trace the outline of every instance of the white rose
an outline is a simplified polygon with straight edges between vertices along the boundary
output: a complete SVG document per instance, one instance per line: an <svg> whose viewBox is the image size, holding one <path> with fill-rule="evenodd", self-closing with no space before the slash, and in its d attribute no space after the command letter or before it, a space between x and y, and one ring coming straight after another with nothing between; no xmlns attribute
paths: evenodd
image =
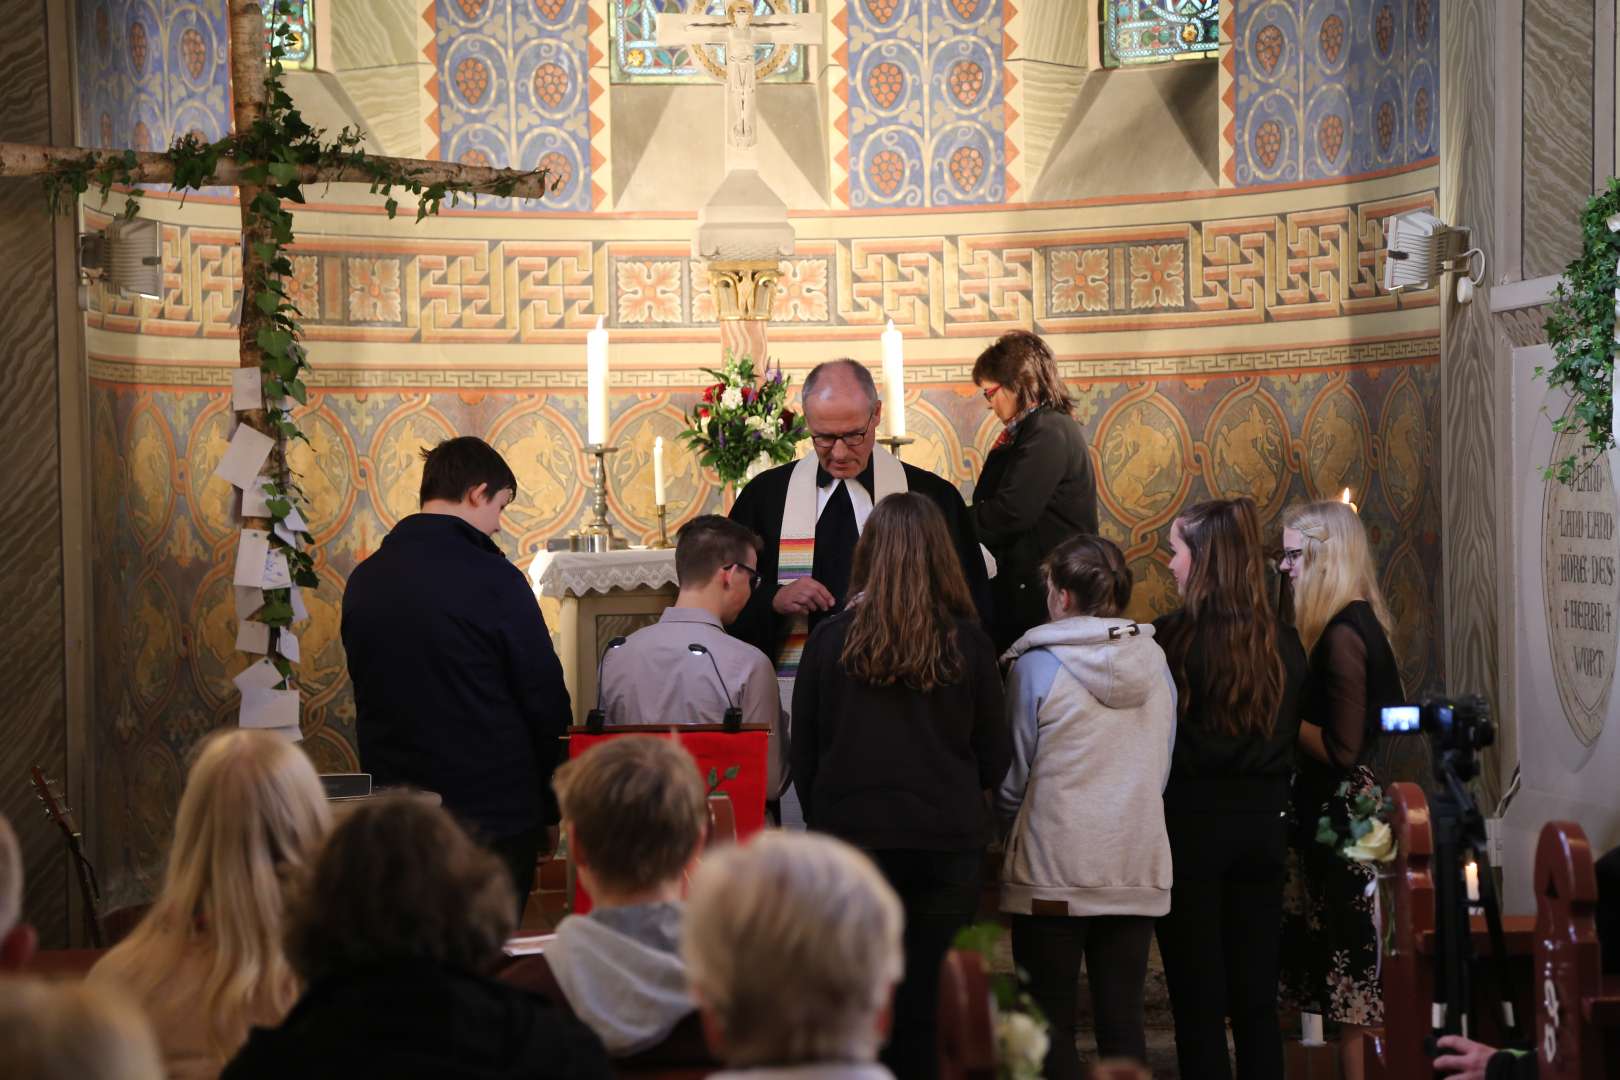
<svg viewBox="0 0 1620 1080"><path fill-rule="evenodd" d="M997 1033L1003 1052L1004 1059L1016 1075L1028 1075L1039 1076L1050 1042L1045 1027L1024 1012L1012 1012L998 1016Z"/></svg>
<svg viewBox="0 0 1620 1080"><path fill-rule="evenodd" d="M1396 853L1392 832L1386 823L1378 820L1359 840L1344 848L1343 853L1347 858L1357 861L1386 863L1393 860Z"/></svg>
<svg viewBox="0 0 1620 1080"><path fill-rule="evenodd" d="M733 386L725 389L722 395L720 403L722 407L729 408L735 408L740 407L743 403L742 392L740 387Z"/></svg>
<svg viewBox="0 0 1620 1080"><path fill-rule="evenodd" d="M746 417L746 426L750 429L758 431L763 431L767 425L765 418L757 415Z"/></svg>

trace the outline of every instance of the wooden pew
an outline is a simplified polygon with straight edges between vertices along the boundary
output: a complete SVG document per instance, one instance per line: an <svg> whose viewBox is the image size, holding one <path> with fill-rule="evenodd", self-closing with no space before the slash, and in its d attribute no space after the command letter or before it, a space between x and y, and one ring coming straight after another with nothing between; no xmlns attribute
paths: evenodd
<svg viewBox="0 0 1620 1080"><path fill-rule="evenodd" d="M975 952L952 948L942 960L939 987L939 1080L994 1080L997 1075L996 1045L991 991L982 956Z"/></svg>
<svg viewBox="0 0 1620 1080"><path fill-rule="evenodd" d="M1381 977L1385 1019L1384 1027L1370 1031L1365 1056L1367 1076L1397 1079L1429 1075L1432 1071L1424 1047L1430 1026L1434 998L1435 898L1432 861L1434 854L1432 822L1426 796L1417 784L1398 782L1390 785L1389 794L1394 806L1391 824L1398 852L1388 870L1393 880L1393 912L1384 915L1394 920L1393 951L1383 958ZM1509 998L1521 1018L1529 1017L1524 1007L1531 999L1530 963L1536 921L1528 916L1509 916L1502 919L1510 970ZM1495 1017L1476 1002L1475 1013L1482 1027L1472 1037L1486 1041L1502 1039ZM1491 943L1483 916L1471 918L1472 943L1476 956L1489 956Z"/></svg>
<svg viewBox="0 0 1620 1080"><path fill-rule="evenodd" d="M1537 902L1534 959L1537 993L1535 1034L1540 1080L1593 1080L1620 1075L1620 979L1602 974L1600 947L1594 916L1598 898L1593 852L1582 828L1573 822L1554 821L1544 824L1536 847L1534 887Z"/></svg>

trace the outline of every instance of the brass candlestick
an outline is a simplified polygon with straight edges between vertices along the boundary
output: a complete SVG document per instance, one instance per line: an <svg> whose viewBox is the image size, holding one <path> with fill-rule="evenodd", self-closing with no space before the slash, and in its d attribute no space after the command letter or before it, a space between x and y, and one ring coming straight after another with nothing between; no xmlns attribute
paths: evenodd
<svg viewBox="0 0 1620 1080"><path fill-rule="evenodd" d="M617 451L617 447L600 444L586 444L584 451L595 458L593 469L593 496L591 506L591 518L579 531L569 536L569 549L576 551L599 552L624 548L628 545L624 539L615 535L611 524L607 519L607 479L605 461L607 455Z"/></svg>
<svg viewBox="0 0 1620 1080"><path fill-rule="evenodd" d="M670 545L667 529L667 505L659 503L655 506L658 523L658 539L648 546L653 549L668 549Z"/></svg>

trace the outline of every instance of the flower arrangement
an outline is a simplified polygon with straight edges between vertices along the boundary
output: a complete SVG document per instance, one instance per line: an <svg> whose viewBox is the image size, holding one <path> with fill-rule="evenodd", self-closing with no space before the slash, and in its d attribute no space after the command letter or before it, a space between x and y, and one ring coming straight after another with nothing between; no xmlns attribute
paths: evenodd
<svg viewBox="0 0 1620 1080"><path fill-rule="evenodd" d="M1043 1076L1045 1058L1050 1046L1049 1023L1041 1010L1023 987L1027 978L1021 970L1010 975L990 972L989 980L995 1013L995 1032L999 1080L1039 1080ZM1007 932L1006 928L994 922L981 922L965 928L957 934L952 947L978 953L983 959L988 973L997 946Z"/></svg>
<svg viewBox="0 0 1620 1080"><path fill-rule="evenodd" d="M803 419L785 406L790 382L779 366L756 375L751 357L728 357L721 370L703 369L718 381L706 388L688 415L688 428L679 435L689 448L700 455L700 465L713 469L723 485L738 485L753 468L795 460L797 444L808 435Z"/></svg>
<svg viewBox="0 0 1620 1080"><path fill-rule="evenodd" d="M1376 783L1366 790L1352 796L1350 781L1344 781L1337 787L1335 805L1344 809L1319 817L1316 841L1334 848L1340 856L1351 861L1370 865L1374 878L1366 886L1365 894L1374 901L1373 918L1376 933L1380 942L1380 958L1393 952L1394 926L1390 873L1378 868L1393 861L1397 853L1393 832L1388 822L1393 810L1393 803Z"/></svg>

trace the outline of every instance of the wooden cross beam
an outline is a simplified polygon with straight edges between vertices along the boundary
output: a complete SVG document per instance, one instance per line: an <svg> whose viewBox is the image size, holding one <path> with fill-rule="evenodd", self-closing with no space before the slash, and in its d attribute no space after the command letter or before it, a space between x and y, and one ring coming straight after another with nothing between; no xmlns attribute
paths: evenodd
<svg viewBox="0 0 1620 1080"><path fill-rule="evenodd" d="M358 139L344 140L314 163L276 157L286 152L285 131L266 126L269 117L303 125L287 98L272 103L270 91L282 92L266 66L277 53L268 51L264 8L259 0L229 0L234 132L215 146L212 168L178 177L175 154L0 143L0 176L117 175L119 183L172 183L183 179L185 186L236 186L243 225L241 249L244 302L259 282L271 284L269 310L245 301L239 327L239 367L259 370L266 365L261 330L283 331L292 316L288 307L272 301L283 294L276 265L281 246L291 241L290 220L280 222L281 235L274 235L266 213L280 217L283 196L303 200L295 185L306 183L356 181L383 188L397 184L428 190L417 216L437 210L437 195L453 191L539 199L548 191L548 171L502 169L406 158L372 157L356 152ZM240 413L242 423L274 440L265 472L286 486L285 439L289 423L263 407ZM244 527L270 530L270 518L245 518ZM276 661L284 677L291 673L291 665ZM305 124L306 146L313 145L314 135ZM287 348L290 335L276 346Z"/></svg>

